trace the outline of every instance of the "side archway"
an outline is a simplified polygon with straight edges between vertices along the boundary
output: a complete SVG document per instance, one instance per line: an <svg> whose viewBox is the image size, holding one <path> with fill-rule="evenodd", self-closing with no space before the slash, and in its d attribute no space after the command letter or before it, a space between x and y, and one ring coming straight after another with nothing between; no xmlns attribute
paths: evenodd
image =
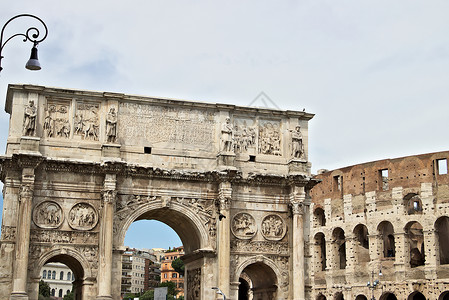
<svg viewBox="0 0 449 300"><path fill-rule="evenodd" d="M417 291L416 291L412 293L408 296L407 300L426 300L426 297L421 293Z"/></svg>
<svg viewBox="0 0 449 300"><path fill-rule="evenodd" d="M393 293L389 292L385 292L380 298L380 300L397 300L397 298Z"/></svg>
<svg viewBox="0 0 449 300"><path fill-rule="evenodd" d="M94 277L92 273L91 265L85 256L76 250L66 247L62 248L54 249L44 254L35 262L30 274L34 278L40 278L40 271L45 264L54 262L63 263L72 270L74 278L73 284L74 298L76 300L89 299L96 296L92 292L90 287L94 281ZM96 253L96 251L92 249L92 253ZM83 247L87 249L88 247Z"/></svg>
<svg viewBox="0 0 449 300"><path fill-rule="evenodd" d="M439 297L438 300L449 300L449 291L447 291L443 292Z"/></svg>
<svg viewBox="0 0 449 300"><path fill-rule="evenodd" d="M234 281L236 282L240 281L240 278L250 282L251 290L250 292L254 299L268 300L275 299L286 299L286 296L280 287L279 281L282 277L279 269L273 261L263 256L255 256L240 264L237 268L234 275Z"/></svg>

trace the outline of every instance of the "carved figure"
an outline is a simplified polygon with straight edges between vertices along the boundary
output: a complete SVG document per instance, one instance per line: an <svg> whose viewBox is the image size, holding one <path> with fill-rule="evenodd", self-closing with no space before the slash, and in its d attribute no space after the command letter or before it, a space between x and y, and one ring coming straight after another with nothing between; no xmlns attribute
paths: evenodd
<svg viewBox="0 0 449 300"><path fill-rule="evenodd" d="M201 295L201 270L202 269L198 268L197 269L189 270L187 274L188 290L187 300L199 300Z"/></svg>
<svg viewBox="0 0 449 300"><path fill-rule="evenodd" d="M256 227L254 218L249 214L245 213L239 213L234 216L231 229L232 229L233 234L237 237L241 238L246 239L250 238L254 236L256 232Z"/></svg>
<svg viewBox="0 0 449 300"><path fill-rule="evenodd" d="M83 116L81 115L76 115L75 118L75 128L74 133L77 134L82 134L84 126Z"/></svg>
<svg viewBox="0 0 449 300"><path fill-rule="evenodd" d="M303 140L302 135L300 131L300 126L296 126L295 130L291 131L291 141L292 153L292 157L297 158L302 158L304 151Z"/></svg>
<svg viewBox="0 0 449 300"><path fill-rule="evenodd" d="M117 115L114 107L111 107L106 119L106 129L107 141L110 142L114 142L116 141L117 129Z"/></svg>
<svg viewBox="0 0 449 300"><path fill-rule="evenodd" d="M47 137L52 137L54 136L55 128L55 123L51 116L49 111L47 109L46 114L46 116L44 121L43 128L45 130Z"/></svg>
<svg viewBox="0 0 449 300"><path fill-rule="evenodd" d="M24 114L24 122L23 135L28 136L34 136L35 134L36 119L37 113L37 109L34 105L34 101L30 100L28 105L25 107Z"/></svg>
<svg viewBox="0 0 449 300"><path fill-rule="evenodd" d="M225 152L231 152L233 148L233 142L232 144L233 138L233 130L231 122L230 124L230 119L231 118L227 117L225 123L222 124L221 135L222 146L221 150Z"/></svg>

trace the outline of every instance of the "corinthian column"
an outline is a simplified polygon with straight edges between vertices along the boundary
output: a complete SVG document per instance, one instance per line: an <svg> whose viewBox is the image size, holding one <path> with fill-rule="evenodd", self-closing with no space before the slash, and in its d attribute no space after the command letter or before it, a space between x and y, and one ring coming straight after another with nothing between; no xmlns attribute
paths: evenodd
<svg viewBox="0 0 449 300"><path fill-rule="evenodd" d="M29 299L27 294L28 262L29 255L30 233L31 218L34 183L34 168L24 168L22 172L22 177L19 195L19 206L17 228L17 232L14 268L13 275L13 289L10 298L11 300L22 299Z"/></svg>
<svg viewBox="0 0 449 300"><path fill-rule="evenodd" d="M113 237L113 212L114 214L113 206L116 196L116 174L106 174L104 184L104 189L102 192L102 208L100 233L99 256L99 266L97 282L98 282L98 291L97 300L101 300L112 299L111 291L112 275L112 259Z"/></svg>
<svg viewBox="0 0 449 300"><path fill-rule="evenodd" d="M305 198L305 194L304 187L293 186L291 195L290 196L290 204L293 216L292 241L293 246L292 261L293 261L292 280L293 287L292 289L293 295L292 299L297 300L305 300L305 278L304 267L305 269L304 260L304 233L303 206Z"/></svg>
<svg viewBox="0 0 449 300"><path fill-rule="evenodd" d="M219 270L218 275L218 287L228 298L230 295L230 205L232 190L230 182L225 181L219 184L219 192L218 201L219 211L218 234L218 266Z"/></svg>

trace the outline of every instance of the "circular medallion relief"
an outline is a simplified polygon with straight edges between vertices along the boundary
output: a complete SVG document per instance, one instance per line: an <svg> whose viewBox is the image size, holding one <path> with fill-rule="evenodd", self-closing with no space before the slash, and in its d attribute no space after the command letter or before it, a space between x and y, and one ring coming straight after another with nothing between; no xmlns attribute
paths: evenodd
<svg viewBox="0 0 449 300"><path fill-rule="evenodd" d="M273 240L277 241L282 239L285 235L287 230L286 225L286 224L283 220L279 215L272 214L264 217L261 227L262 229L262 235L268 240Z"/></svg>
<svg viewBox="0 0 449 300"><path fill-rule="evenodd" d="M241 239L250 239L256 234L257 230L257 228L256 223L254 219L250 214L241 212L235 215L232 220L231 230L234 235L235 236Z"/></svg>
<svg viewBox="0 0 449 300"><path fill-rule="evenodd" d="M35 224L39 227L44 228L58 228L62 224L63 220L63 215L61 207L57 203L50 201L44 201L35 206L33 213L33 220Z"/></svg>
<svg viewBox="0 0 449 300"><path fill-rule="evenodd" d="M93 206L89 204L85 203L78 203L72 207L69 213L68 220L69 225L74 229L83 230L88 230L93 229L96 225L98 221L98 216Z"/></svg>

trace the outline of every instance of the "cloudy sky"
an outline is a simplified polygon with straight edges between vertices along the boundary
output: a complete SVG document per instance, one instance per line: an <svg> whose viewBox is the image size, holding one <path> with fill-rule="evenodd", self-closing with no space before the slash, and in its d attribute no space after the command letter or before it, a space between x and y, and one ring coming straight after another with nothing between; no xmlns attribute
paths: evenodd
<svg viewBox="0 0 449 300"><path fill-rule="evenodd" d="M280 109L301 110L317 114L310 123L309 154L313 172L322 168L333 169L374 160L448 150L449 110L449 6L448 0L352 0L206 1L200 0L130 1L28 1L11 1L0 9L0 23L4 24L10 17L22 13L35 14L45 21L49 29L49 36L39 47L39 59L43 68L40 72L30 72L23 67L29 56L31 44L22 42L20 38L10 41L3 50L2 72L0 78L0 106L4 106L7 83L22 83L71 88L247 105L263 90ZM9 115L0 112L0 148L5 149ZM9 24L5 34L26 30L33 20Z"/></svg>

